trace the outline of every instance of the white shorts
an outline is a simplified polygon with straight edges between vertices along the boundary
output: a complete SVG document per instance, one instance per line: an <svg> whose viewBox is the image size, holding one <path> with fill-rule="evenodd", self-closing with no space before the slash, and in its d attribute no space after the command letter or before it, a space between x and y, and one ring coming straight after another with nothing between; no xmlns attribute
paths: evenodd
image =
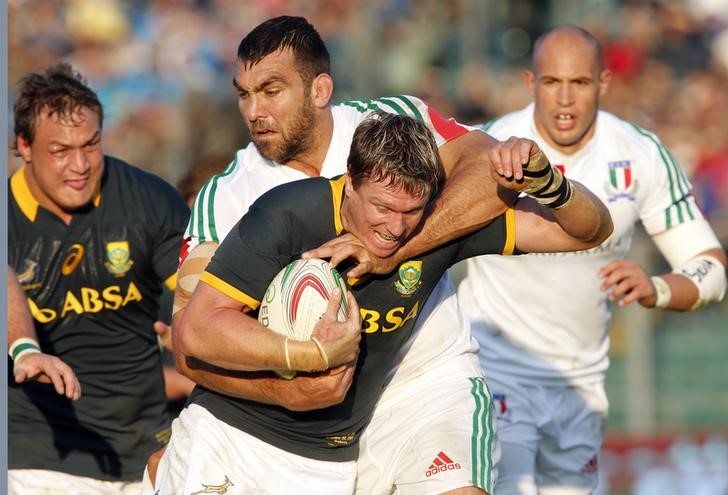
<svg viewBox="0 0 728 495"><path fill-rule="evenodd" d="M139 495L141 488L141 481L109 481L73 475L57 471L36 469L9 469L8 474L8 495Z"/></svg>
<svg viewBox="0 0 728 495"><path fill-rule="evenodd" d="M512 384L504 382L501 377L489 377L488 383L491 390L498 423L498 433L503 451L496 490L499 495L572 495L589 494L596 488L598 480L598 464L608 409L607 397L601 382L585 385L574 386L564 385Z"/></svg>
<svg viewBox="0 0 728 495"><path fill-rule="evenodd" d="M495 425L489 393L474 355L462 355L444 366L437 366L394 389L388 388L378 404L371 422L366 428L361 438L356 494L372 495L396 493L417 495L436 494L462 487L477 486L492 494L496 475L495 466L500 454L495 434Z"/></svg>
<svg viewBox="0 0 728 495"><path fill-rule="evenodd" d="M159 463L156 479L155 492L159 495L206 493L273 495L346 495L354 493L356 462L329 462L312 459L293 454L270 445L217 419L203 407L193 404L183 410L179 417L173 421L171 438Z"/></svg>

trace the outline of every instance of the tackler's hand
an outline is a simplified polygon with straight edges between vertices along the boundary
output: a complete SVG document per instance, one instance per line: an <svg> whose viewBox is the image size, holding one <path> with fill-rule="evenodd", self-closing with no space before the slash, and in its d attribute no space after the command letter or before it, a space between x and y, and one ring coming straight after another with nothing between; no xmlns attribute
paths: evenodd
<svg viewBox="0 0 728 495"><path fill-rule="evenodd" d="M316 258L329 259L332 266L336 267L345 260L353 261L356 265L344 274L349 278L360 278L368 273L381 274L389 273L395 269L400 261L396 254L386 258L381 258L371 253L361 241L351 233L346 233L327 242L318 247L303 253L302 258L307 259Z"/></svg>
<svg viewBox="0 0 728 495"><path fill-rule="evenodd" d="M488 150L488 155L490 159L492 167L492 174L498 183L509 189L522 190L524 186L524 169L526 169L532 156L536 155L540 150L537 144L530 139L514 137L510 137L508 140L500 142Z"/></svg>

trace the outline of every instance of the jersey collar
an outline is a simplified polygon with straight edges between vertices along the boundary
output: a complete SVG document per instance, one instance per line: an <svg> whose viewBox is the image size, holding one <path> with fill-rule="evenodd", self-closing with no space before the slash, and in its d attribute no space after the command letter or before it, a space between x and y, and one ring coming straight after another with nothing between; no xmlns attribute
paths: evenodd
<svg viewBox="0 0 728 495"><path fill-rule="evenodd" d="M343 224L341 218L341 205L343 197L343 191L347 174L345 174L330 180L330 186L332 191L332 195L334 218L334 222L336 233L336 235L340 235L343 230Z"/></svg>
<svg viewBox="0 0 728 495"><path fill-rule="evenodd" d="M11 192L24 215L33 223L37 216L38 209L40 205L34 196L33 196L27 183L24 171L26 166L24 164L12 174L10 181L10 186ZM92 201L95 207L99 207L101 196L100 190L95 193Z"/></svg>

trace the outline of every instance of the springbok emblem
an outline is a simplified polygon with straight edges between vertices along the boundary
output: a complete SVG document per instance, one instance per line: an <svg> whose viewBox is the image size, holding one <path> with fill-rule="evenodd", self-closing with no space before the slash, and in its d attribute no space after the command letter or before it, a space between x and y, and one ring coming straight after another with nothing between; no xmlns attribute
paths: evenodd
<svg viewBox="0 0 728 495"><path fill-rule="evenodd" d="M225 480L223 484L214 485L206 484L202 483L203 489L192 493L190 495L212 494L214 493L224 495L233 484L226 475Z"/></svg>

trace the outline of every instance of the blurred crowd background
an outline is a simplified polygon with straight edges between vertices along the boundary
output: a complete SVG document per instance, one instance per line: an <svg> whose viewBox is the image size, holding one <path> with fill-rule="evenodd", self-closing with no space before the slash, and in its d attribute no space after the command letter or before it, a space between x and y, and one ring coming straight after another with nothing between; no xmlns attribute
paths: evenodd
<svg viewBox="0 0 728 495"><path fill-rule="evenodd" d="M24 74L60 60L70 61L99 93L106 112L105 151L156 173L184 189L196 186L186 174L190 168L223 168L248 141L232 85L237 45L249 29L268 17L283 14L304 15L318 28L331 51L336 88L334 101L406 93L421 96L441 112L473 125L524 106L529 100L522 78L536 36L557 23L570 22L586 27L602 41L606 63L615 76L602 107L657 133L690 175L699 202L726 247L728 243L728 1L724 0L509 0L8 0L8 74L10 131L15 83ZM672 314L631 308L616 311L608 386L611 404L609 429L603 462L605 477L600 493L728 494L728 302L724 302L695 314ZM643 235L637 235L632 254L657 271L664 263ZM8 149L8 172L19 164Z"/></svg>

